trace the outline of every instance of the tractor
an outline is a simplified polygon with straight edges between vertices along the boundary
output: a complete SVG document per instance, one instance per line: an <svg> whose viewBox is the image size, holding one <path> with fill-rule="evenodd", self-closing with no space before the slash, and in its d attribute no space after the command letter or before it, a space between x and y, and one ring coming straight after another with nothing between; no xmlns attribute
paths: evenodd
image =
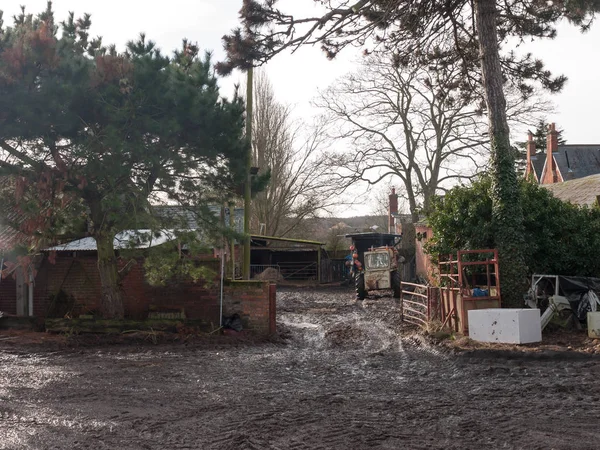
<svg viewBox="0 0 600 450"><path fill-rule="evenodd" d="M402 235L370 232L364 233L347 234L346 238L352 239L352 261L351 265L355 283L357 299L364 300L370 291L383 290L392 290L395 298L400 298L401 286L401 280L399 266L403 259L398 252L398 246Z"/></svg>

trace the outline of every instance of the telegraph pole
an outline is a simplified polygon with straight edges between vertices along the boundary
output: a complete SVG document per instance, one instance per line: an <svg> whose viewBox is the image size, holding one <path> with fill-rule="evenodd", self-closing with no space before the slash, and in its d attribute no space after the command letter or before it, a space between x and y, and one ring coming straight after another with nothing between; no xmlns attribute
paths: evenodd
<svg viewBox="0 0 600 450"><path fill-rule="evenodd" d="M243 279L250 280L250 245L251 241L250 234L251 191L251 182L252 180L251 169L253 161L252 142L252 128L253 106L253 66L251 65L247 71L246 115L246 138L248 142L248 155L246 165L246 180L244 196L244 236L243 269Z"/></svg>

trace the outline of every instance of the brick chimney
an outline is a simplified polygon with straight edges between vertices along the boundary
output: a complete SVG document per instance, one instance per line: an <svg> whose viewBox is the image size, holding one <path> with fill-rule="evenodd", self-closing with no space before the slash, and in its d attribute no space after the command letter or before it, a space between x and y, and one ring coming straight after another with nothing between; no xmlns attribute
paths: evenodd
<svg viewBox="0 0 600 450"><path fill-rule="evenodd" d="M526 168L525 177L528 178L532 171L532 164L531 159L536 156L536 147L535 142L533 139L533 135L530 130L528 133L528 139L526 143L526 156L527 164Z"/></svg>
<svg viewBox="0 0 600 450"><path fill-rule="evenodd" d="M391 193L389 196L389 202L388 225L388 233L396 233L395 224L395 219L394 215L398 213L398 196L395 191L395 188L392 188Z"/></svg>
<svg viewBox="0 0 600 450"><path fill-rule="evenodd" d="M553 153L558 151L558 134L556 130L555 123L551 123L548 132L547 136L546 155L546 169L543 180L542 184L547 184L556 183L558 179L556 171L556 168L554 164Z"/></svg>

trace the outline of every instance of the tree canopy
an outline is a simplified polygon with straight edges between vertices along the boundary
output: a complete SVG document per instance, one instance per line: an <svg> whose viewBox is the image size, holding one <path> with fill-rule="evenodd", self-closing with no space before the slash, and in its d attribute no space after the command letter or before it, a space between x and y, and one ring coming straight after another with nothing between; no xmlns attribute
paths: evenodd
<svg viewBox="0 0 600 450"><path fill-rule="evenodd" d="M226 72L235 67L243 68L265 62L286 49L296 49L303 45L320 45L328 58L333 58L347 46L363 46L365 53L380 51L395 56L398 65L417 60L423 62L444 59L461 62L465 86L481 87L480 53L477 33L476 4L486 2L465 0L357 0L313 1L322 6L321 13L303 17L292 15L277 7L278 0L244 0L240 14L242 26L223 38L228 59L219 64L219 70ZM591 24L594 14L600 7L600 2L593 0L510 0L494 1L498 16L497 25L498 45L508 49L501 58L503 72L524 94L531 93L536 81L552 91L560 90L566 80L562 75L554 76L541 61L528 52L520 56L509 47L530 38L555 38L556 24L564 18L586 30Z"/></svg>
<svg viewBox="0 0 600 450"><path fill-rule="evenodd" d="M37 206L36 228L41 231L52 222L61 205L76 203L87 220L91 234L97 241L100 275L103 291L103 312L107 317L123 316L123 303L118 286L120 279L113 244L115 234L125 229L155 227L157 219L152 213L152 205L157 202L188 205L201 209L208 204L222 201L231 195L244 176L248 147L243 135L244 104L236 95L231 102L221 97L208 52L201 58L198 46L184 40L181 48L168 57L142 34L121 53L113 46L105 47L100 38L90 39L90 15L77 19L72 12L64 23L56 24L50 1L46 10L37 16L23 13L15 18L13 26L0 28L0 124L1 172L16 178L16 203L20 208ZM205 215L207 223L215 218Z"/></svg>
<svg viewBox="0 0 600 450"><path fill-rule="evenodd" d="M524 213L525 245L524 252L530 275L536 273L600 277L600 263L595 256L600 252L600 209L581 207L559 200L546 188L522 179L519 183L519 194ZM433 231L433 236L426 244L426 250L434 256L448 254L456 251L477 248L495 248L497 232L492 217L492 184L489 177L482 177L469 186L459 186L452 189L443 197L436 197L427 220Z"/></svg>

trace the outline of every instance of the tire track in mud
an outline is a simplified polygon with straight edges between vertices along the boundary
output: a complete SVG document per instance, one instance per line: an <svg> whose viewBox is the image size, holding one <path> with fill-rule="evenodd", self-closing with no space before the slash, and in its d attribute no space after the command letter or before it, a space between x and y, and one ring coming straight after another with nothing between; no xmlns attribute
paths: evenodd
<svg viewBox="0 0 600 450"><path fill-rule="evenodd" d="M73 448L168 449L198 448L223 450L236 449L409 449L528 448L587 449L586 443L598 441L598 432L588 426L600 404L597 384L600 368L596 361L544 361L510 360L492 355L486 358L452 356L430 345L424 338L405 329L393 298L381 297L356 304L350 291L305 291L279 291L278 296L279 327L286 342L250 346L121 348L33 355L26 357L0 352L0 448L21 449ZM2 425L15 431L3 442ZM584 439L574 443L565 429ZM34 420L36 409L43 413Z"/></svg>
<svg viewBox="0 0 600 450"><path fill-rule="evenodd" d="M427 358L433 365L444 359L453 374L458 370L443 354L417 338L403 338L397 320L390 320L390 310L400 314L394 301L385 304L355 303L343 292L337 304L330 297L328 307L324 309L320 301L311 301L307 296L294 293L284 301L284 311L280 310L279 321L289 334L290 358L302 361L305 369L314 376L307 384L300 379L296 379L296 387L309 387L309 383L325 384L333 380L338 388L312 399L310 392L305 400L315 406L308 412L297 414L290 412L299 409L288 403L283 408L275 409L268 428L294 430L293 436L276 438L263 448L320 449L343 448L396 448L409 437L409 433L402 433L398 415L388 410L394 403L395 392L390 387L403 385L409 381L406 372L414 372ZM263 418L244 415L246 427L267 425ZM378 397L368 393L371 383L387 384ZM235 448L237 435L232 434L230 439L225 439L219 448ZM362 404L366 395L375 401L369 405ZM342 382L344 375L353 381L348 384ZM395 373L404 375L390 376L390 366ZM378 375L383 365L387 373ZM327 411L327 414L319 414L319 410ZM421 448L417 443L410 448Z"/></svg>

